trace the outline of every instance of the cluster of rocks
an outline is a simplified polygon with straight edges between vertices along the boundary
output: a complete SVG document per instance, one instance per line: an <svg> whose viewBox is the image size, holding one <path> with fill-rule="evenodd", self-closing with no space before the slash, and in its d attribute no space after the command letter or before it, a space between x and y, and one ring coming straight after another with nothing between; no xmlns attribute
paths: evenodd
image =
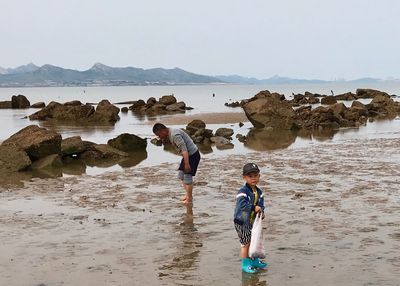
<svg viewBox="0 0 400 286"><path fill-rule="evenodd" d="M275 130L283 130L304 129L311 130L328 128L335 129L342 127L355 127L365 123L370 117L372 121L374 117L387 118L395 118L400 111L400 103L395 101L386 93L380 91L370 90L357 91L364 96L373 96L371 102L365 105L358 101L354 101L349 109L342 103L337 103L326 107L321 106L314 109L310 106L303 106L294 110L291 103L282 96L278 94L265 91L261 92L246 102L243 106L246 115L251 123L258 128L271 128Z"/></svg>
<svg viewBox="0 0 400 286"><path fill-rule="evenodd" d="M120 119L118 114L119 114L120 109L107 100L103 100L98 103L96 108L90 104L82 104L79 100L74 100L63 104L53 101L43 108L35 113L29 116L29 120L42 120L40 121L52 120L85 124L114 124Z"/></svg>
<svg viewBox="0 0 400 286"><path fill-rule="evenodd" d="M130 110L136 113L150 115L157 115L173 113L178 113L193 109L193 108L186 106L185 102L182 101L178 102L174 95L166 95L161 97L158 101L154 97L150 97L147 101L141 100L135 101L129 108L125 107L120 110L123 112L127 112Z"/></svg>
<svg viewBox="0 0 400 286"><path fill-rule="evenodd" d="M39 102L32 105L31 105L29 100L23 95L13 95L10 101L0 101L0 109L16 109L35 108L41 108L45 106L45 102Z"/></svg>
<svg viewBox="0 0 400 286"><path fill-rule="evenodd" d="M185 130L193 140L195 143L200 144L207 145L214 144L219 149L228 149L233 148L233 144L231 143L232 137L231 137L234 133L233 129L229 128L218 128L213 134L213 130L206 128L206 124L201 120L194 120L188 123Z"/></svg>
<svg viewBox="0 0 400 286"><path fill-rule="evenodd" d="M97 165L105 160L114 160L113 163L117 161L131 156L135 156L139 152L146 153L147 141L133 134L122 134L113 139L109 140L107 144L97 144L88 141L84 141L78 136L63 139L59 133L35 125L31 125L22 129L0 144L0 173L5 174L27 170L45 171L50 169L59 168L68 163L74 160L81 159L89 165ZM147 152L146 155L143 159L147 157Z"/></svg>
<svg viewBox="0 0 400 286"><path fill-rule="evenodd" d="M293 99L289 101L292 105L293 106L298 106L308 104L315 104L320 103L319 95L317 94L313 94L309 92L305 92L305 94L295 94L293 95Z"/></svg>

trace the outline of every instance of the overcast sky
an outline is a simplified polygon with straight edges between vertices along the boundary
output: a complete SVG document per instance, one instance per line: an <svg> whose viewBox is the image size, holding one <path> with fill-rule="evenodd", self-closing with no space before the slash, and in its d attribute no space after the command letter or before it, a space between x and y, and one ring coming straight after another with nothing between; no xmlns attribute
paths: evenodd
<svg viewBox="0 0 400 286"><path fill-rule="evenodd" d="M112 66L132 66L145 68L160 67L168 68L179 67L189 71L208 75L233 74L266 78L276 75L310 79L314 78L331 80L340 78L351 79L368 76L381 78L400 77L400 1L396 0L234 0L140 0L0 0L0 67L14 67L31 62L38 65L49 64L81 70L89 69L96 61Z"/></svg>

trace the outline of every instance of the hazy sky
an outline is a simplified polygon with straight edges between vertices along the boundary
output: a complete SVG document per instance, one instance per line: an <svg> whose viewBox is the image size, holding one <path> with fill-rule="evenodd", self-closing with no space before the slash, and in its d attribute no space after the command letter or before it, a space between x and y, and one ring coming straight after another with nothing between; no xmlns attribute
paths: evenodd
<svg viewBox="0 0 400 286"><path fill-rule="evenodd" d="M266 78L277 74L297 78L337 79L342 78L351 79L368 76L383 78L391 77L400 78L400 0L204 0L198 1L188 0L0 0L0 67L14 67L31 62L38 65L51 64L85 71L98 61L113 66L131 66L147 68L158 67L170 68L179 67L192 72L212 75L233 74Z"/></svg>

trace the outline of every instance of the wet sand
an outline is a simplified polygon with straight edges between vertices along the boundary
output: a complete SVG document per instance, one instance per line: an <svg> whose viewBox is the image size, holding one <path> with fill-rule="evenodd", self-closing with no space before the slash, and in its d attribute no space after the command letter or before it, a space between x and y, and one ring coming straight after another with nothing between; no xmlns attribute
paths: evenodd
<svg viewBox="0 0 400 286"><path fill-rule="evenodd" d="M400 277L400 191L400 139L386 139L350 140L302 148L270 151L222 157L211 154L204 157L196 177L193 208L184 207L178 202L182 191L175 178L176 163L151 167L133 168L97 176L74 176L55 179L31 179L24 187L9 189L0 186L0 285L286 285L399 285ZM239 244L232 221L235 194L242 181L240 175L242 164L247 161L256 161L262 168L261 187L266 192L267 217L265 223L265 239L269 269L253 275L242 274L240 269Z"/></svg>
<svg viewBox="0 0 400 286"><path fill-rule="evenodd" d="M223 112L219 113L215 112L213 113L202 113L191 115L186 115L182 114L180 115L164 116L162 120L163 124L170 125L180 125L187 124L191 121L197 119L204 121L207 124L227 124L232 123L247 122L249 121L246 116L244 112ZM145 124L151 125L159 121L159 119L149 119Z"/></svg>

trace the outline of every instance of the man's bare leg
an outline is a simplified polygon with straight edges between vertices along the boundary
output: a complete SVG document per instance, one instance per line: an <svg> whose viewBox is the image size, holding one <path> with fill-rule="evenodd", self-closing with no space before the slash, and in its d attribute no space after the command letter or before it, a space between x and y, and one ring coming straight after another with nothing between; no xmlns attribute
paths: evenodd
<svg viewBox="0 0 400 286"><path fill-rule="evenodd" d="M191 204L193 201L192 190L193 192L193 184L185 184L184 187L185 187L186 195L186 199L182 201L185 204Z"/></svg>
<svg viewBox="0 0 400 286"><path fill-rule="evenodd" d="M186 195L180 198L182 199L179 199L183 202L187 199L187 195ZM181 180L182 187L185 189L185 193L186 191L185 184L183 180Z"/></svg>

